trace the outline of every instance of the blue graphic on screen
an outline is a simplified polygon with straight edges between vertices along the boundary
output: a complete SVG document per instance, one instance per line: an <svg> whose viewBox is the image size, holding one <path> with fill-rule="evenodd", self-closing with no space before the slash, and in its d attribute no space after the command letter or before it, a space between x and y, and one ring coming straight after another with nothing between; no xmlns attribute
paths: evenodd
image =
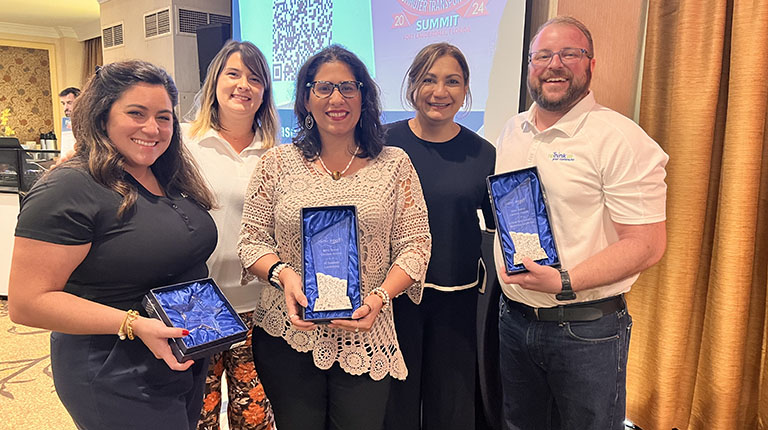
<svg viewBox="0 0 768 430"><path fill-rule="evenodd" d="M458 114L456 120L469 128L482 133L485 105L489 92L488 85L502 16L507 8L507 0L288 0L233 0L233 38L251 41L263 51L271 68L282 129L281 133L283 142L290 141L291 131L296 123L292 113L296 74L304 61L317 51L333 43L341 44L362 59L381 88L385 123L412 117L413 112L405 108L401 99L401 88L406 71L416 53L427 44L444 41L458 46L466 56L471 69L470 84L473 98L471 112ZM525 7L509 2L516 9Z"/></svg>

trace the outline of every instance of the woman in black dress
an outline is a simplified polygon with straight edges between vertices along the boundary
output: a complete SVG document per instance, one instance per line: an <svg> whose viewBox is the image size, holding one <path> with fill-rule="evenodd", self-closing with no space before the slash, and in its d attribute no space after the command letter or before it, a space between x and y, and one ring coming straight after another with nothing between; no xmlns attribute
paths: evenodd
<svg viewBox="0 0 768 430"><path fill-rule="evenodd" d="M422 303L418 306L401 298L393 299L395 321L400 345L410 373L406 381L393 381L386 420L386 428L394 430L425 429L475 429L476 320L478 288L485 282L485 271L481 258L481 234L477 210L482 209L486 225L494 226L485 180L494 170L495 150L491 144L470 130L456 123L454 117L465 103L468 110L471 97L469 90L469 69L466 59L459 49L447 43L436 43L425 47L415 57L406 75L405 99L416 111L416 117L388 125L387 144L403 148L411 159L422 184L433 242L432 254L427 271Z"/></svg>

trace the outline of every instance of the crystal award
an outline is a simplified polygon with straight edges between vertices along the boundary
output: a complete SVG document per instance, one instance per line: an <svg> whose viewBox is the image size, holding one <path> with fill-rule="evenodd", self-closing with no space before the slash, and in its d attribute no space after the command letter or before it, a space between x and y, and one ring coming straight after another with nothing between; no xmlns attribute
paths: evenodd
<svg viewBox="0 0 768 430"><path fill-rule="evenodd" d="M515 265L521 264L524 257L528 257L535 261L549 258L548 257L540 242L535 204L531 187L531 178L526 178L522 183L498 200L499 208L515 248L513 259Z"/></svg>
<svg viewBox="0 0 768 430"><path fill-rule="evenodd" d="M351 222L348 217L343 220L329 226L312 236L310 240L312 257L314 264L318 292L318 296L314 303L313 312L326 311L349 310L353 308L350 299L347 295L350 232Z"/></svg>

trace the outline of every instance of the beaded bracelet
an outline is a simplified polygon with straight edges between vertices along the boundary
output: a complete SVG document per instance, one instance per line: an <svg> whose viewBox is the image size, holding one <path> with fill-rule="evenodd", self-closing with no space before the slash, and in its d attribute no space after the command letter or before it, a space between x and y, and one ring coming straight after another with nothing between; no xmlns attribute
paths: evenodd
<svg viewBox="0 0 768 430"><path fill-rule="evenodd" d="M127 336L128 340L134 340L135 338L132 327L132 323L137 319L139 315L138 311L134 310L128 310L121 324L119 329L118 334L120 340L125 340Z"/></svg>
<svg viewBox="0 0 768 430"><path fill-rule="evenodd" d="M369 295L375 295L379 297L382 301L382 311L386 311L390 306L391 302L389 294L385 289L381 287L377 287L370 292Z"/></svg>
<svg viewBox="0 0 768 430"><path fill-rule="evenodd" d="M279 275L283 269L290 266L288 263L279 261L272 265L268 272L267 281L272 285L279 290L283 290L281 283L280 285Z"/></svg>

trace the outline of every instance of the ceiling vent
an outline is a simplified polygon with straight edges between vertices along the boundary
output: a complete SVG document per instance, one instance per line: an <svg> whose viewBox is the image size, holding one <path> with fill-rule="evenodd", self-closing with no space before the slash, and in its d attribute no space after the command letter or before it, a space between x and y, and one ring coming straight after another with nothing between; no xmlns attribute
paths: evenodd
<svg viewBox="0 0 768 430"><path fill-rule="evenodd" d="M123 33L123 22L102 29L102 42L105 49L115 47L121 46L124 44Z"/></svg>
<svg viewBox="0 0 768 430"><path fill-rule="evenodd" d="M150 38L171 33L170 10L167 8L144 15L144 22L145 38Z"/></svg>

